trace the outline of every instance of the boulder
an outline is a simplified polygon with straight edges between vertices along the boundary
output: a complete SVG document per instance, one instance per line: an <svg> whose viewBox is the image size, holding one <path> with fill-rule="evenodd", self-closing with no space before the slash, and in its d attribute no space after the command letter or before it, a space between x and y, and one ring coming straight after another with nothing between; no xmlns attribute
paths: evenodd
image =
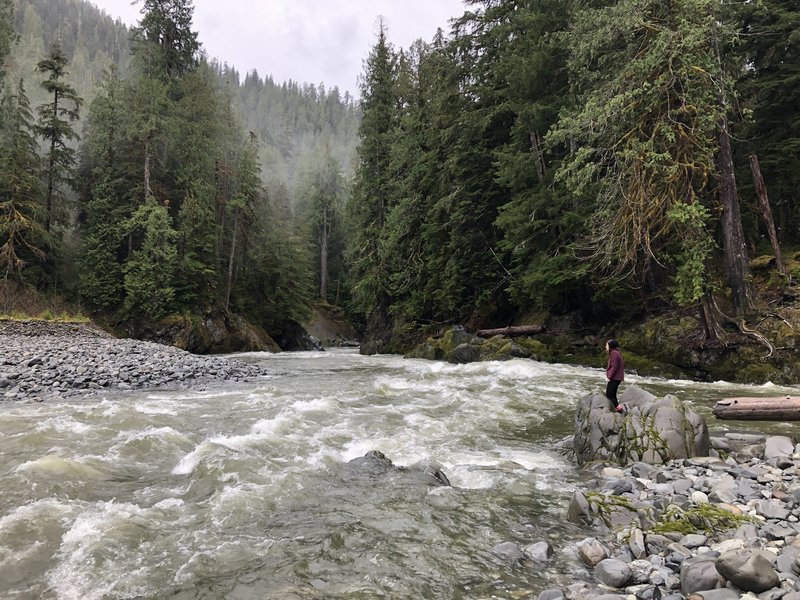
<svg viewBox="0 0 800 600"><path fill-rule="evenodd" d="M677 398L670 395L658 398L632 384L627 388L619 400L629 408L624 416L611 410L611 403L601 392L586 396L580 400L576 412L574 447L577 462L581 465L591 461L613 462L624 465L634 462L642 462L650 464L665 464L671 460L699 456L708 456L710 446L708 428L703 418Z"/></svg>
<svg viewBox="0 0 800 600"><path fill-rule="evenodd" d="M551 544L546 541L541 541L527 545L523 550L526 557L535 562L540 563L548 562L554 556L554 550Z"/></svg>
<svg viewBox="0 0 800 600"><path fill-rule="evenodd" d="M724 581L717 569L715 563L716 555L708 553L685 561L681 564L680 575L680 579L681 591L684 596L697 592L716 589L724 586Z"/></svg>
<svg viewBox="0 0 800 600"><path fill-rule="evenodd" d="M780 585L780 579L771 562L756 550L745 548L726 552L719 556L715 563L717 572L741 590L748 592L761 593Z"/></svg>
<svg viewBox="0 0 800 600"><path fill-rule="evenodd" d="M601 561L595 566L594 575L599 582L609 587L616 588L622 588L630 581L632 574L629 565L617 559L610 558Z"/></svg>
<svg viewBox="0 0 800 600"><path fill-rule="evenodd" d="M451 363L456 364L465 364L480 361L480 347L468 343L464 343L459 345L447 356L446 360Z"/></svg>
<svg viewBox="0 0 800 600"><path fill-rule="evenodd" d="M794 443L789 437L783 436L771 436L766 439L764 449L764 460L769 460L791 456L794 452Z"/></svg>

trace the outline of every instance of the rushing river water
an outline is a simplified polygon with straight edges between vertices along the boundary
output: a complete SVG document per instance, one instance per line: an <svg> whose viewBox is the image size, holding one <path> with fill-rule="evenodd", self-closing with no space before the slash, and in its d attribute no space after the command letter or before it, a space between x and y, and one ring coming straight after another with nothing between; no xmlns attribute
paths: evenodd
<svg viewBox="0 0 800 600"><path fill-rule="evenodd" d="M582 395L603 385L603 371L520 360L457 366L388 356L363 357L351 350L320 353L242 355L244 359L265 364L274 374L254 383L225 385L201 392L131 392L118 396L60 403L0 405L0 598L84 600L122 598L226 599L373 598L534 598L542 589L576 580L573 543L590 533L564 522L566 506L581 477L570 461L552 450L556 441L573 432L574 406ZM708 418L713 431L726 428L709 416L715 397L798 393L796 389L632 379L655 394L676 393ZM511 563L491 551L499 543L512 541L521 546L546 539L554 544L557 555L547 566ZM348 462L378 449L403 470L366 469ZM427 464L441 465L453 487L436 486L420 469ZM770 431L788 430L789 425L770 424Z"/></svg>

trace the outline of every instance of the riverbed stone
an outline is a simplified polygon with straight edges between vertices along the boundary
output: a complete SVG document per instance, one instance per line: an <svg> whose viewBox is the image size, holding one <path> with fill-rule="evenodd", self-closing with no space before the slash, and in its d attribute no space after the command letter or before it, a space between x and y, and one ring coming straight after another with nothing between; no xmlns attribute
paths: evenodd
<svg viewBox="0 0 800 600"><path fill-rule="evenodd" d="M701 534L689 534L682 537L679 543L685 547L690 549L694 549L702 546L706 544L708 540L708 536Z"/></svg>
<svg viewBox="0 0 800 600"><path fill-rule="evenodd" d="M681 592L687 596L692 593L720 588L724 586L724 580L716 568L716 555L712 553L705 555L700 555L691 559L684 561L680 570L680 576Z"/></svg>
<svg viewBox="0 0 800 600"><path fill-rule="evenodd" d="M739 593L732 589L728 588L721 588L717 589L698 591L689 596L690 599L706 600L739 600L740 596Z"/></svg>
<svg viewBox="0 0 800 600"><path fill-rule="evenodd" d="M622 588L631 580L631 570L628 564L617 559L609 558L599 562L595 567L594 571L594 575L597 580L605 585L615 588Z"/></svg>
<svg viewBox="0 0 800 600"><path fill-rule="evenodd" d="M770 461L769 460L778 458L791 456L794 452L794 443L792 439L787 436L770 436L765 440L764 447L764 460Z"/></svg>
<svg viewBox="0 0 800 600"><path fill-rule="evenodd" d="M550 588L543 591L538 595L537 600L564 600L565 598L564 592L559 588Z"/></svg>
<svg viewBox="0 0 800 600"><path fill-rule="evenodd" d="M780 580L777 573L771 563L759 551L751 549L730 550L719 556L715 563L717 571L726 579L730 581L741 590L751 592L760 593L780 585Z"/></svg>
<svg viewBox="0 0 800 600"><path fill-rule="evenodd" d="M629 547L632 555L637 559L641 559L647 556L647 552L646 548L644 535L641 529L637 528L633 528L630 533L629 542Z"/></svg>
<svg viewBox="0 0 800 600"><path fill-rule="evenodd" d="M512 542L504 542L494 546L491 550L492 553L502 558L512 561L517 561L525 558L524 552L520 549L518 545Z"/></svg>
<svg viewBox="0 0 800 600"><path fill-rule="evenodd" d="M554 550L552 545L546 541L540 541L526 546L523 548L523 552L527 558L535 562L540 563L548 562L554 556Z"/></svg>
<svg viewBox="0 0 800 600"><path fill-rule="evenodd" d="M768 519L774 519L783 520L789 517L789 512L781 502L769 500L760 500L756 505L756 513Z"/></svg>
<svg viewBox="0 0 800 600"><path fill-rule="evenodd" d="M609 558L609 552L605 545L595 538L587 538L578 543L578 555L584 564L590 567L594 567L603 560Z"/></svg>

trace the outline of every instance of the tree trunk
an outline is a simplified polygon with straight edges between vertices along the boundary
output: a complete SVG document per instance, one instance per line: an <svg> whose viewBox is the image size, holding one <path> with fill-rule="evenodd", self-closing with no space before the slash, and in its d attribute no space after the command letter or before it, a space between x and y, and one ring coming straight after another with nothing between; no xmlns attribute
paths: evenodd
<svg viewBox="0 0 800 600"><path fill-rule="evenodd" d="M546 174L546 166L543 153L540 135L535 131L529 131L530 142L536 171L540 183L543 182Z"/></svg>
<svg viewBox="0 0 800 600"><path fill-rule="evenodd" d="M320 236L320 298L323 303L327 302L328 270L328 225L327 210L323 210L323 221Z"/></svg>
<svg viewBox="0 0 800 600"><path fill-rule="evenodd" d="M150 160L151 160L149 139L145 144L144 161L144 171L143 175L144 179L144 199L146 203L148 199L152 194L150 186Z"/></svg>
<svg viewBox="0 0 800 600"><path fill-rule="evenodd" d="M721 226L725 259L726 279L732 293L732 300L735 312L739 315L743 315L751 309L752 303L749 263L742 225L734 172L731 146L727 120L724 116L719 122L717 166L719 171L719 193L722 210Z"/></svg>
<svg viewBox="0 0 800 600"><path fill-rule="evenodd" d="M786 275L786 271L782 259L780 247L770 206L767 192L757 156L753 153L749 158L751 168L762 215L766 224L771 243L775 254L777 269L782 275Z"/></svg>
<svg viewBox="0 0 800 600"><path fill-rule="evenodd" d="M55 153L56 143L55 136L51 141L50 151L48 159L47 186L45 225L45 230L48 234L51 228L52 210L52 205L54 186ZM58 103L59 95L57 89L54 94L53 114L54 124L58 117Z"/></svg>
<svg viewBox="0 0 800 600"><path fill-rule="evenodd" d="M234 213L234 217L232 239L228 264L225 300L225 306L226 312L229 308L229 304L232 286L234 267L234 261L236 245L238 225L239 215L241 209L237 207Z"/></svg>
<svg viewBox="0 0 800 600"><path fill-rule="evenodd" d="M720 319L721 314L716 302L710 292L706 292L701 300L700 311L700 318L704 336L704 339L708 341L722 339L724 332Z"/></svg>
<svg viewBox="0 0 800 600"><path fill-rule="evenodd" d="M792 421L800 421L800 397L785 396L768 398L750 397L727 398L717 402L713 408L713 413L717 419L747 420Z"/></svg>
<svg viewBox="0 0 800 600"><path fill-rule="evenodd" d="M501 328L480 330L476 331L476 335L480 337L492 337L496 335L504 335L508 336L537 334L543 332L545 328L541 325L522 325L520 326L512 326Z"/></svg>

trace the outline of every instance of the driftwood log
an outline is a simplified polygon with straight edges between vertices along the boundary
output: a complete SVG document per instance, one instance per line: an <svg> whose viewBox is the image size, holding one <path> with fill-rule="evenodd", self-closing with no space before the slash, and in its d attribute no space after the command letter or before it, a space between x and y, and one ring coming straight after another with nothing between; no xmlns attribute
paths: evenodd
<svg viewBox="0 0 800 600"><path fill-rule="evenodd" d="M795 421L800 420L800 396L783 396L781 397L750 397L728 398L718 401L713 408L713 413L716 418L726 420L755 420L778 421Z"/></svg>
<svg viewBox="0 0 800 600"><path fill-rule="evenodd" d="M528 335L540 333L544 332L544 327L540 325L524 325L520 326L512 326L501 328L477 330L476 335L480 337L492 337L496 335L504 335L508 336L523 335Z"/></svg>

